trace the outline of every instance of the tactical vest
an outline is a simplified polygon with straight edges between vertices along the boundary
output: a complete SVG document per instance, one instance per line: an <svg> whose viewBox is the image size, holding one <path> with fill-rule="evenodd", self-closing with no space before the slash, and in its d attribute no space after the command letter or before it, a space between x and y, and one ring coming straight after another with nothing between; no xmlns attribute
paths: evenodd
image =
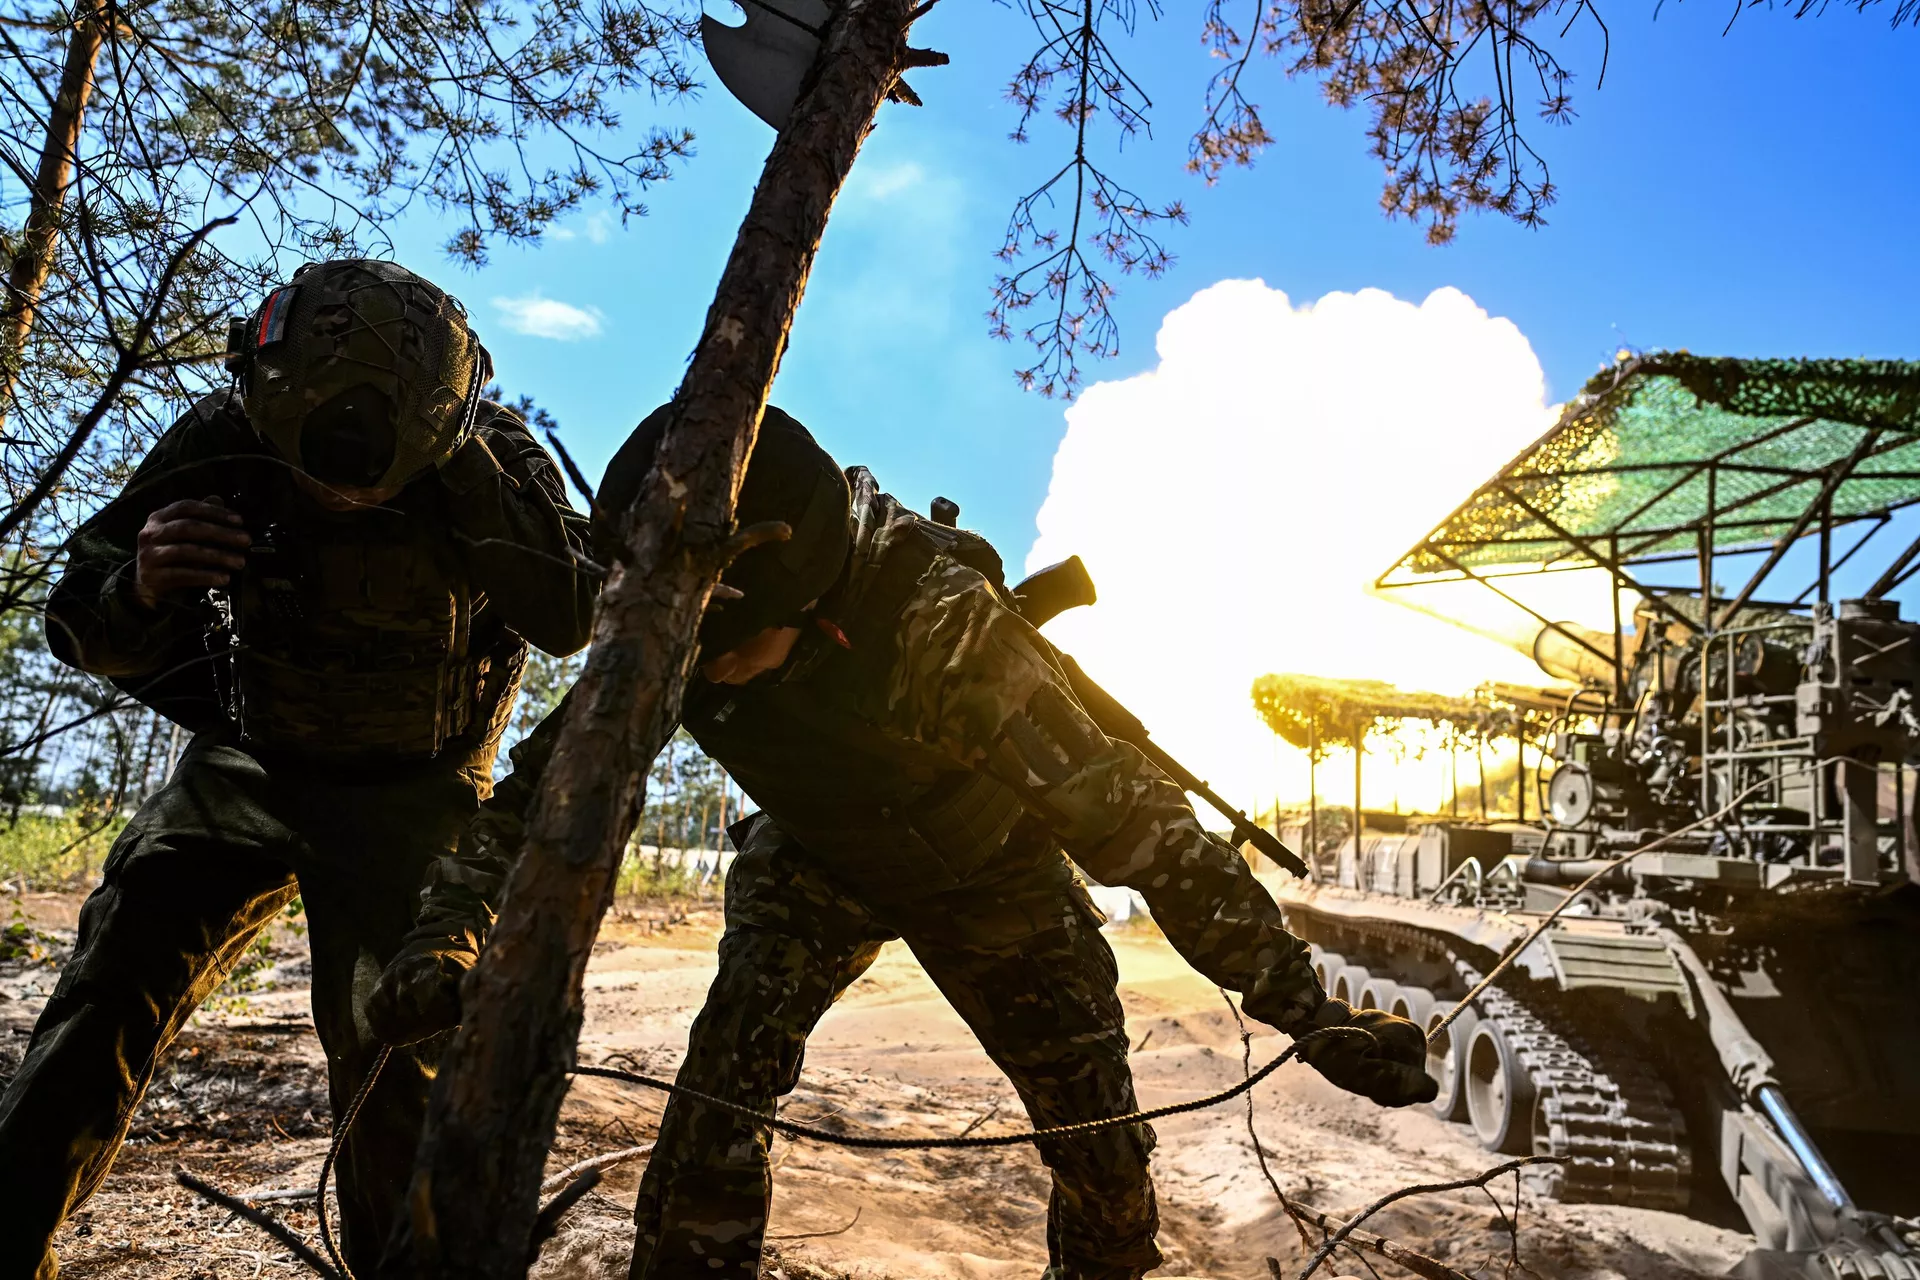
<svg viewBox="0 0 1920 1280"><path fill-rule="evenodd" d="M914 518L913 526L894 535L875 578L849 614L832 614L852 648L810 637L802 641L812 650L787 679L735 687L693 679L683 702L682 725L764 811L828 870L871 896L905 902L965 884L1005 848L1026 812L1015 792L991 777L958 764L939 751L881 730L885 691L898 651L899 615L921 580L942 558L958 559L998 579L999 559L982 539Z"/></svg>
<svg viewBox="0 0 1920 1280"><path fill-rule="evenodd" d="M432 758L454 739L486 741L503 727L525 658L525 644L494 628L476 644L473 591L435 504L407 494L396 505L350 514L325 513L297 500L273 504L282 522L248 521L257 534L231 592L229 715L247 745L314 756L369 756L407 760Z"/></svg>

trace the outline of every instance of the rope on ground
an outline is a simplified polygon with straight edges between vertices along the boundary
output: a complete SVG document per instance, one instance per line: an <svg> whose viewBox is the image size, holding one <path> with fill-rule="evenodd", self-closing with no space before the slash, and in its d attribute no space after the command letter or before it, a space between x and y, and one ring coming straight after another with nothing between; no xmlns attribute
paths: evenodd
<svg viewBox="0 0 1920 1280"><path fill-rule="evenodd" d="M1019 1145L1079 1136L1211 1108L1246 1093L1296 1056L1305 1044L1327 1035L1370 1035L1361 1028L1329 1027L1302 1034L1284 1051L1234 1086L1200 1098L1112 1117L1001 1135L901 1139L842 1134L798 1124L674 1082L606 1067L576 1066L572 1074L618 1080L680 1096L768 1127L788 1137L865 1150L970 1149Z"/></svg>

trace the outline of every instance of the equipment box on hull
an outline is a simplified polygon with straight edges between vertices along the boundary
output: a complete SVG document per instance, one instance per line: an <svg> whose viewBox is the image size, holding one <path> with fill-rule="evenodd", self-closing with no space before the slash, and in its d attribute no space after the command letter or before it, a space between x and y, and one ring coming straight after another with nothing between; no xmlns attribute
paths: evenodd
<svg viewBox="0 0 1920 1280"><path fill-rule="evenodd" d="M1356 858L1351 840L1340 851L1336 882L1342 887L1406 897L1426 897L1469 860L1475 860L1483 870L1491 870L1512 853L1513 837L1509 831L1434 823L1407 834L1367 834L1360 843L1360 856Z"/></svg>

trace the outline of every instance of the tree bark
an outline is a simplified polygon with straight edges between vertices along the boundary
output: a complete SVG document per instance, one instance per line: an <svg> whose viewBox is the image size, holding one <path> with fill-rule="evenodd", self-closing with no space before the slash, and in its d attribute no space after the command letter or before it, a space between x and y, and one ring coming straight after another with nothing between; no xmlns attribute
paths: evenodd
<svg viewBox="0 0 1920 1280"><path fill-rule="evenodd" d="M575 693L488 948L463 988L469 1019L455 1038L436 1085L403 1221L382 1270L388 1276L505 1280L524 1276L539 1184L583 1018L582 977L602 915L610 904L623 848L641 813L648 766L675 728L699 619L718 575L748 537L733 535L733 501L833 201L901 68L910 9L907 0L847 0L830 21L810 79L768 160L724 272L655 461L634 508L621 516L624 547L599 603L591 652Z"/></svg>
<svg viewBox="0 0 1920 1280"><path fill-rule="evenodd" d="M60 225L108 17L108 5L84 7L76 18L67 47L60 82L51 105L26 219L8 270L5 294L0 296L0 424L10 416L28 336L56 251Z"/></svg>

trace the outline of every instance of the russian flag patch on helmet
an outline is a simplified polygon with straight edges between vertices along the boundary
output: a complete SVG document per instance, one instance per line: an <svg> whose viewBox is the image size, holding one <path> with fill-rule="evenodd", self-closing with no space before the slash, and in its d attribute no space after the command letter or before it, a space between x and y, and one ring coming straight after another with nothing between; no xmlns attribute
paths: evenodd
<svg viewBox="0 0 1920 1280"><path fill-rule="evenodd" d="M288 286L277 290L269 296L263 307L254 346L260 348L283 340L287 323L297 286Z"/></svg>

